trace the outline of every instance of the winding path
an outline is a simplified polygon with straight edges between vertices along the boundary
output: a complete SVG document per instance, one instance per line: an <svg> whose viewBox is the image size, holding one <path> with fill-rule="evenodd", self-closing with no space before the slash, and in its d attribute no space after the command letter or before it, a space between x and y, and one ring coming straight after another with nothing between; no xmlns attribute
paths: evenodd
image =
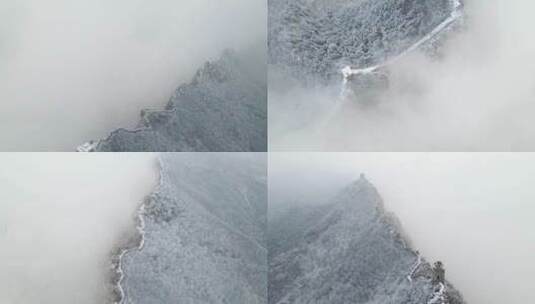
<svg viewBox="0 0 535 304"><path fill-rule="evenodd" d="M415 272L417 271L421 264L422 260L420 253L418 253L417 261L415 263L411 269L411 270L408 275L407 278L411 283L412 281L412 279Z"/></svg>
<svg viewBox="0 0 535 304"><path fill-rule="evenodd" d="M409 53L417 49L421 46L435 37L450 26L462 16L462 5L461 0L450 0L452 7L452 11L449 17L444 20L443 22L438 25L429 33L417 41L408 48L401 53L392 58L387 60L380 64L364 68L352 68L351 66L347 66L342 69L341 72L343 76L343 80L344 88L348 81L349 77L353 75L363 75L373 73L379 69L395 62Z"/></svg>

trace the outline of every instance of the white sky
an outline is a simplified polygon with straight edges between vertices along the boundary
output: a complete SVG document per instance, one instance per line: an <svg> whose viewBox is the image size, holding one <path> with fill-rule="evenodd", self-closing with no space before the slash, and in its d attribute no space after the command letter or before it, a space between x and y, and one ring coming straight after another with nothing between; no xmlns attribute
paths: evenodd
<svg viewBox="0 0 535 304"><path fill-rule="evenodd" d="M270 203L304 198L311 201L322 200L364 172L369 180L378 188L388 209L396 213L414 244L428 259L445 261L448 279L463 293L468 303L500 304L504 303L521 304L535 301L532 284L535 273L535 263L532 256L535 251L535 190L533 186L535 173L535 154L527 153L497 154L491 153L334 153L271 153L269 157L269 167Z"/></svg>
<svg viewBox="0 0 535 304"><path fill-rule="evenodd" d="M135 211L146 195L150 194L157 183L158 173L155 155L146 153L107 153L97 154L75 153L1 153L0 158L0 235L0 303L6 304L55 303L78 303L82 304L106 303L107 292L105 283L109 281L108 274L111 250L125 234L133 230Z"/></svg>

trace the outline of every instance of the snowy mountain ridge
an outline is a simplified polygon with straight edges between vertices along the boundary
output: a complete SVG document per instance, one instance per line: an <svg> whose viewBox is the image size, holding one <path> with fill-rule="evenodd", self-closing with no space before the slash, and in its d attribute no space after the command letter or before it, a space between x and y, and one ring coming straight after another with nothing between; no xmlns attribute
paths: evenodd
<svg viewBox="0 0 535 304"><path fill-rule="evenodd" d="M198 70L190 83L179 86L172 95L164 110L143 110L137 128L130 130L122 128L112 131L107 138L82 144L76 150L80 152L102 151L106 152L117 151L235 151L267 151L267 90L265 76L265 68L259 68L258 58L262 56L257 54L257 50L239 53L227 49L218 60L206 63Z"/></svg>
<svg viewBox="0 0 535 304"><path fill-rule="evenodd" d="M265 161L261 155L236 155L224 153L178 153L160 155L161 175L160 184L139 209L138 240L135 245L122 250L118 258L117 303L203 303L266 303L266 275L267 271L265 238L267 203L265 171Z"/></svg>
<svg viewBox="0 0 535 304"><path fill-rule="evenodd" d="M295 235L294 239L289 241L290 246L270 247L269 260L269 303L277 304L302 303L428 303L457 304L464 303L461 296L450 283L445 280L442 264L437 262L433 267L415 251L411 248L397 220L385 211L380 197L376 189L364 177L343 190L325 206L321 207L323 211L307 219L308 225L302 225L302 233L294 233L295 227L290 223L293 219L270 219L269 227L274 226L278 229L270 229L270 240L286 234ZM300 213L293 213L293 217L298 217Z"/></svg>

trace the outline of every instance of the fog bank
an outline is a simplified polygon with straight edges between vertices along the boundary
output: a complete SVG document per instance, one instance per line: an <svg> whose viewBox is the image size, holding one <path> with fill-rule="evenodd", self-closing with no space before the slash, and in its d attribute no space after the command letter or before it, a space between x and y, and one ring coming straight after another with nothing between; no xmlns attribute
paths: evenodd
<svg viewBox="0 0 535 304"><path fill-rule="evenodd" d="M102 138L117 127L133 127L137 124L140 110L144 108L162 108L177 86L190 80L194 73L206 61L218 58L224 49L231 48L239 51L261 43L265 48L266 22L266 4L259 0L185 0L181 1L161 0L152 1L132 0L96 1L68 0L6 0L0 8L0 85L0 151L74 151L78 145L88 140Z"/></svg>
<svg viewBox="0 0 535 304"><path fill-rule="evenodd" d="M531 123L535 96L534 64L535 44L532 33L535 23L531 15L535 4L525 0L499 0L495 1L465 0L465 29L450 36L443 49L439 60L432 60L420 53L414 52L389 66L390 85L387 91L378 96L373 105L363 106L362 94L350 99L340 99L341 84L330 88L316 89L296 87L288 89L281 86L270 86L270 143L273 150L292 149L322 151L525 151L535 149L535 125ZM272 68L270 77L276 80L280 78Z"/></svg>
<svg viewBox="0 0 535 304"><path fill-rule="evenodd" d="M126 235L134 231L135 213L145 196L151 193L157 182L158 170L155 154L144 154L20 153L5 153L0 156L0 271L0 303L15 303L109 303L110 255L112 250Z"/></svg>
<svg viewBox="0 0 535 304"><path fill-rule="evenodd" d="M463 294L468 303L527 303L535 300L532 290L532 278L535 274L535 264L531 255L535 250L535 224L532 219L535 212L535 195L532 178L535 174L535 154L526 153L317 153L272 153L269 157L269 189L270 207L294 202L305 203L318 203L326 200L362 173L376 186L384 200L386 208L397 215L415 247L429 260L442 260L445 264L447 277Z"/></svg>

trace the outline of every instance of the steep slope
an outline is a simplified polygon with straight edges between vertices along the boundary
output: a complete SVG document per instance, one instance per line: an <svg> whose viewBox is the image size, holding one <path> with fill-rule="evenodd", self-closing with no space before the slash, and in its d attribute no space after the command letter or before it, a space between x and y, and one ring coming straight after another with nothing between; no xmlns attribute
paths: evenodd
<svg viewBox="0 0 535 304"><path fill-rule="evenodd" d="M361 179L345 188L328 204L328 208L321 206L322 212L307 212L308 227L304 228L302 223L297 229L290 217L270 220L269 226L275 225L276 229L269 228L269 239L290 235L294 239L285 241L283 245L270 246L269 261L268 302L273 304L306 303L397 303L418 304L432 303L453 304L464 303L461 296L444 278L444 272L441 263L432 266L416 253L407 242L396 220L384 211L381 198L374 187L363 176ZM302 216L294 211L292 216Z"/></svg>
<svg viewBox="0 0 535 304"><path fill-rule="evenodd" d="M104 140L87 143L78 147L78 151L212 151L267 151L267 91L265 75L265 67L258 54L240 53L225 51L219 60L207 63L198 70L191 83L182 85L177 88L164 110L143 110L138 128L134 130L120 129L114 131Z"/></svg>
<svg viewBox="0 0 535 304"><path fill-rule="evenodd" d="M197 303L266 303L267 252L266 247L267 202L266 165L265 155L213 153L178 153L161 155L161 180L159 188L140 209L140 230L142 238L138 245L121 254L119 265L118 297L121 303Z"/></svg>
<svg viewBox="0 0 535 304"><path fill-rule="evenodd" d="M269 31L268 35L269 63L286 70L302 79L313 78L329 79L335 77L340 77L339 70L348 65L361 68L379 64L405 51L424 37L449 18L455 5L452 0L362 0L358 1L342 0L307 0L269 0Z"/></svg>

